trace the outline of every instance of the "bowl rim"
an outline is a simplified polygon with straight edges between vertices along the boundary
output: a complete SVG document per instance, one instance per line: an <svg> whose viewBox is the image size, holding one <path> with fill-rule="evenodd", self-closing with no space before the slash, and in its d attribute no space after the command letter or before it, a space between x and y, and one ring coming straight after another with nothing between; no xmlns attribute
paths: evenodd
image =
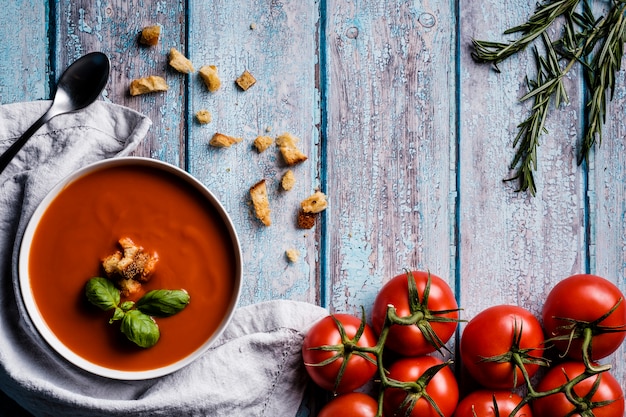
<svg viewBox="0 0 626 417"><path fill-rule="evenodd" d="M230 322L238 304L241 294L241 285L243 277L243 259L240 241L231 218L222 204L212 192L201 182L183 169L163 161L139 156L121 156L91 163L71 173L55 184L38 205L28 222L20 244L18 260L18 277L19 291L28 316L38 333L52 349L72 364L95 375L120 380L143 380L161 377L179 370L191 363L207 351L216 339L220 337ZM133 371L120 370L103 366L92 362L75 353L62 342L47 325L36 304L30 287L29 268L30 253L29 248L42 216L59 193L71 183L90 173L106 168L112 168L120 166L143 166L154 168L182 179L199 191L202 195L218 212L227 229L232 242L235 261L235 283L232 296L225 314L215 332L198 348L188 355L171 364L147 370Z"/></svg>

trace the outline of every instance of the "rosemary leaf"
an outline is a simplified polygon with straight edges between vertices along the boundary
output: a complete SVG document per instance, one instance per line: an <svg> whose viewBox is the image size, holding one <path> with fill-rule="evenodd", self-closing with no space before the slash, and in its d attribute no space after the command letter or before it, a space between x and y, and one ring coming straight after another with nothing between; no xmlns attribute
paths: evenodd
<svg viewBox="0 0 626 417"><path fill-rule="evenodd" d="M581 143L578 159L579 164L587 160L591 148L602 141L602 127L606 120L607 102L613 98L617 73L620 69L626 38L626 0L610 0L610 9L605 17L595 18L592 12L591 0L547 0L537 6L535 13L523 24L506 30L504 34L522 34L517 40L505 43L472 39L473 50L472 57L478 62L492 64L499 73L498 63L524 49L539 39L542 43L542 55L534 46L533 53L537 72L534 79L525 78L529 91L521 97L519 101L534 100L529 116L518 125L518 132L513 142L516 151L509 168L515 171L508 180L520 180L518 191L527 191L535 196L536 190L533 174L537 169L537 154L540 136L546 133L545 122L552 103L556 109L569 100L563 81L564 77L576 63L580 63L588 92L585 98L585 106L587 113L585 130ZM561 36L553 41L548 35L548 29L557 23L557 18L561 25Z"/></svg>

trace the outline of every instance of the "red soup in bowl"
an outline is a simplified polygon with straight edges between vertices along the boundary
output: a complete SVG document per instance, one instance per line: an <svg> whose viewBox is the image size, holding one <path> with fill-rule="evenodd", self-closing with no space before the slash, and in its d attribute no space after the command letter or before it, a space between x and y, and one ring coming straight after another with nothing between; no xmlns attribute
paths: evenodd
<svg viewBox="0 0 626 417"><path fill-rule="evenodd" d="M50 345L70 362L95 374L118 379L143 379L161 376L176 371L201 355L226 326L235 308L239 296L242 273L239 241L231 221L223 207L208 189L184 171L165 163L150 159L128 157L98 162L80 170L56 186L38 207L28 225L21 247L19 266L21 294L28 313L37 330ZM160 289L185 290L189 295L189 304L180 312L170 317L155 319L160 332L159 342L149 348L141 348L126 339L120 331L120 322L109 323L112 311L106 312L89 303L85 294L86 282L93 277L106 277L101 260L121 249L118 242L122 238L128 238L149 252L158 254L158 262L149 280L141 285L141 291L128 297L134 301L147 291Z"/></svg>

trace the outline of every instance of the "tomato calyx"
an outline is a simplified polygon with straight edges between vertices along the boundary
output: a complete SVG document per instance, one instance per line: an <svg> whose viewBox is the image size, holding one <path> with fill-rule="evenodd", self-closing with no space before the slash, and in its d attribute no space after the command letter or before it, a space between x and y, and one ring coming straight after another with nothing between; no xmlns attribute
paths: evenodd
<svg viewBox="0 0 626 417"><path fill-rule="evenodd" d="M397 413L403 413L400 415L408 416L411 414L417 402L422 398L427 401L440 417L444 417L443 413L438 405L426 391L426 387L440 370L450 365L453 361L447 361L433 366L428 369L415 381L404 382L389 378L383 372L381 375L382 382L385 389L393 388L402 390L406 392L406 396L397 408ZM382 400L379 400L379 404L382 404ZM381 399L383 393L381 391Z"/></svg>
<svg viewBox="0 0 626 417"><path fill-rule="evenodd" d="M330 315L334 322L341 338L341 343L334 345L326 345L308 348L311 350L317 350L329 352L335 352L335 354L327 359L318 363L305 363L306 366L319 367L325 366L337 360L343 359L334 385L334 390L336 393L347 368L351 355L358 355L377 366L377 361L372 358L368 353L368 349L358 346L358 343L365 329L366 321L365 311L362 306L362 317L361 322L354 337L350 338L347 334L343 325L333 314Z"/></svg>
<svg viewBox="0 0 626 417"><path fill-rule="evenodd" d="M546 340L546 342L561 341L566 340L568 343L566 349L560 356L563 358L567 355L572 343L576 339L582 339L582 358L586 366L593 367L590 359L592 356L592 340L594 336L610 333L615 333L626 332L626 325L614 326L604 326L599 324L613 314L622 303L624 299L620 297L614 306L603 315L592 321L577 320L565 317L552 317L556 320L559 320L568 323L555 329L565 334L558 335Z"/></svg>
<svg viewBox="0 0 626 417"><path fill-rule="evenodd" d="M501 354L489 357L485 357L481 358L481 362L510 363L513 367L513 387L517 387L517 375L516 368L520 370L524 378L526 385L530 385L530 378L526 369L526 365L535 365L547 367L550 365L550 361L544 357L531 355L531 352L537 350L545 350L545 348L538 347L524 348L520 346L522 337L523 327L523 322L518 326L517 320L515 320L511 345L508 351Z"/></svg>
<svg viewBox="0 0 626 417"><path fill-rule="evenodd" d="M571 382L572 380L566 375L567 382L564 386L563 393L576 409L570 414L575 415L576 412L582 417L594 417L593 409L606 406L616 401L616 400L597 401L595 402L591 399L599 389L602 375L602 373L599 373L590 390L585 396L581 397L574 392L573 388L578 381L573 384ZM585 372L580 376L586 376Z"/></svg>
<svg viewBox="0 0 626 417"><path fill-rule="evenodd" d="M445 343L433 328L431 323L439 322L440 323L458 323L463 320L444 316L461 310L461 309L437 310L432 310L428 308L428 303L430 295L431 281L431 275L429 271L421 300L415 279L411 271L406 270L408 286L409 315L401 317L397 315L396 309L392 304L388 305L386 320L386 327L395 324L405 326L417 326L428 343L435 348L437 352L442 353L442 350L452 353Z"/></svg>

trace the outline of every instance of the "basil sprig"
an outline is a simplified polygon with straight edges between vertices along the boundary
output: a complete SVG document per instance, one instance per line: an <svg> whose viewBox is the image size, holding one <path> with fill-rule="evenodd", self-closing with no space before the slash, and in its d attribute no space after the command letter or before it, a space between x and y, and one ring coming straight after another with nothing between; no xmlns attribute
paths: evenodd
<svg viewBox="0 0 626 417"><path fill-rule="evenodd" d="M147 293L136 303L132 301L121 301L120 292L110 280L100 277L94 277L87 282L85 290L86 297L90 303L105 311L114 310L109 322L121 321L120 329L129 340L141 347L146 348L154 346L158 341L160 337L159 327L153 317L169 317L183 310L188 304L190 300L189 294L183 290L154 290Z"/></svg>

